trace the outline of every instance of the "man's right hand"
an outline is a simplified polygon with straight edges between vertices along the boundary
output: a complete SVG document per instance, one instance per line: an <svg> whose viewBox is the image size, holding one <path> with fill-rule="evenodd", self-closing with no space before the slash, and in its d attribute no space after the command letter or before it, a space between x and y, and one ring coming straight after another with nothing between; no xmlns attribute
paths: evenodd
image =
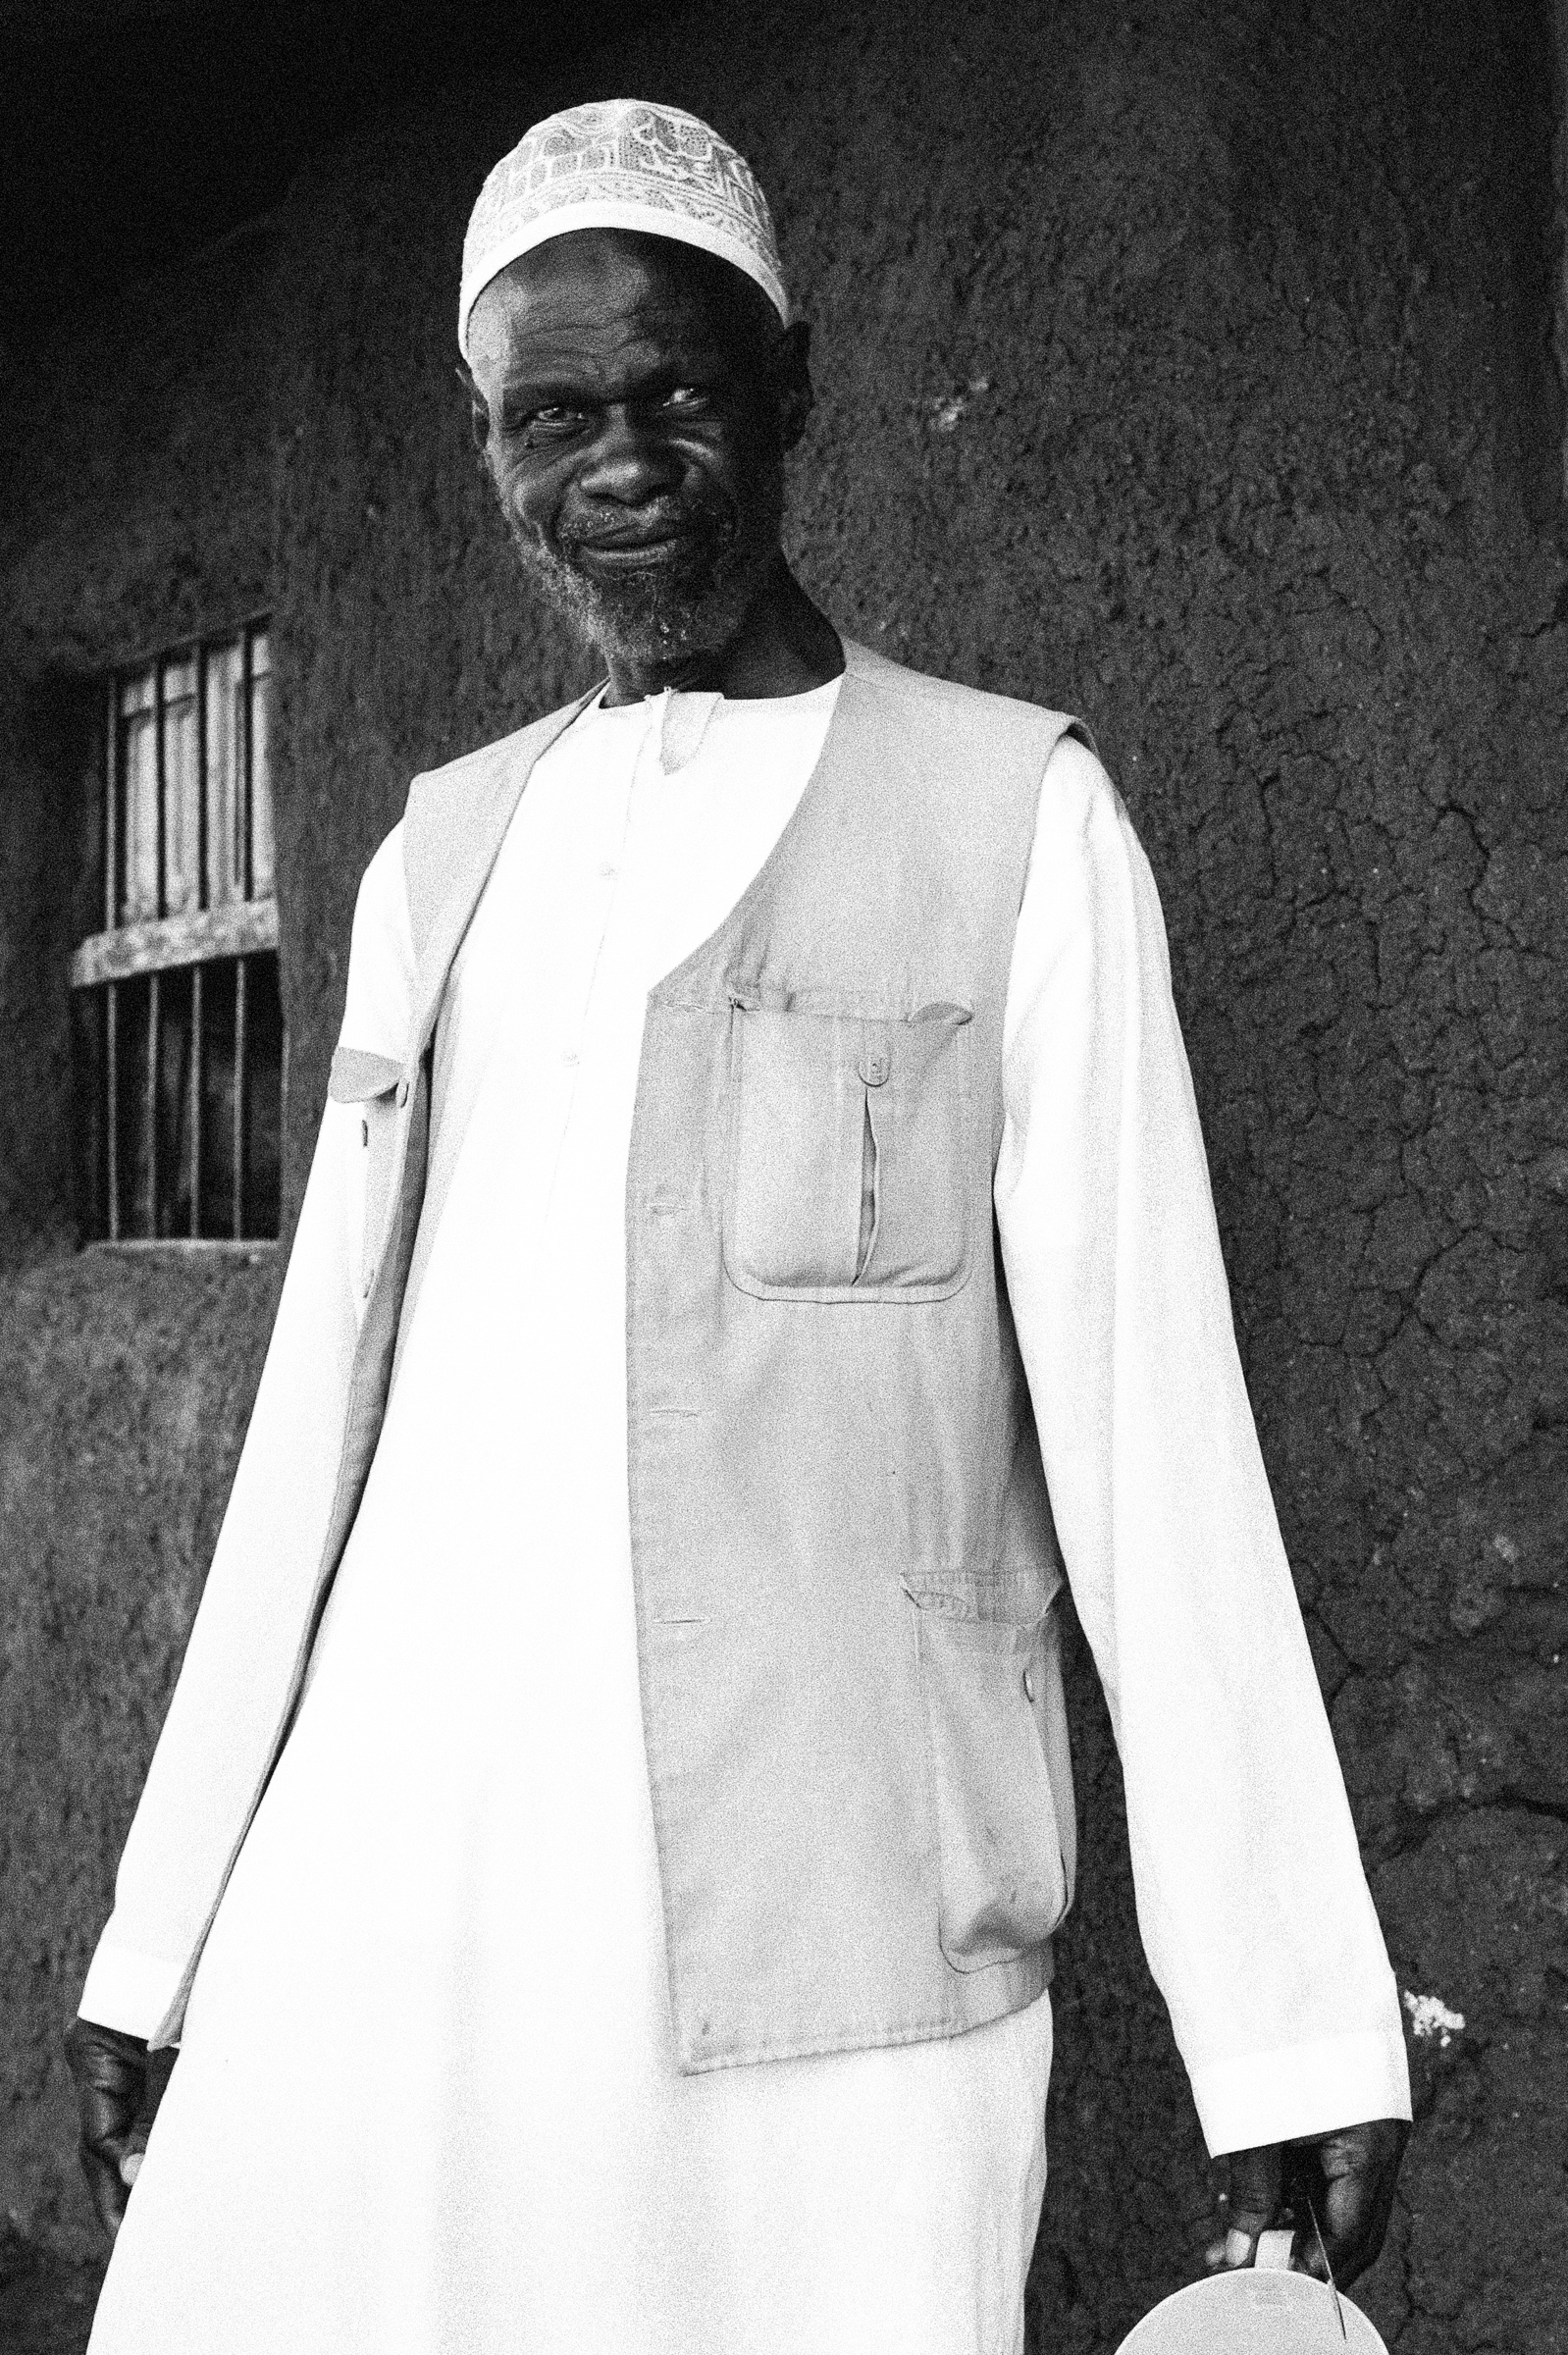
<svg viewBox="0 0 1568 2355"><path fill-rule="evenodd" d="M78 2090L80 2120L80 2154L82 2169L100 2220L111 2238L118 2232L147 2137L144 2114L149 2087L148 2049L145 2040L78 2017L72 2022L65 2039L68 2060Z"/></svg>

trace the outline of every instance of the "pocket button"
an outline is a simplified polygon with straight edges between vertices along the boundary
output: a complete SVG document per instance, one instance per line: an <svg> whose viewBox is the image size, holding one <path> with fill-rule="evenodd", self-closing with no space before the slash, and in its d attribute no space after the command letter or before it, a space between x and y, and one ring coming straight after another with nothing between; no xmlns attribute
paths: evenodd
<svg viewBox="0 0 1568 2355"><path fill-rule="evenodd" d="M889 1074L890 1059L887 1047L880 1044L863 1049L859 1064L859 1073L866 1085L878 1086L885 1082Z"/></svg>

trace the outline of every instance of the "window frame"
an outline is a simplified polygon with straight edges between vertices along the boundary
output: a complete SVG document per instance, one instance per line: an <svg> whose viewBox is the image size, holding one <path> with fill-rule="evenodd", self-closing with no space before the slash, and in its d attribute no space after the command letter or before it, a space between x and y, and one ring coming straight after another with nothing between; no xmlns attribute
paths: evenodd
<svg viewBox="0 0 1568 2355"><path fill-rule="evenodd" d="M86 1248L255 1254L275 1250L279 1236L244 1231L250 1171L247 970L251 959L279 956L280 931L275 873L266 897L251 897L255 878L255 642L267 636L269 679L274 614L263 609L113 666L104 683L103 759L96 764L101 802L102 929L79 942L68 964L71 992L104 991L101 1048L91 1079L102 1134L105 1231L83 1238ZM124 755L125 693L130 682L151 672L160 906L167 895L166 673L177 664L191 665L195 704L195 876L198 902L207 898L213 880L209 855L209 659L217 649L238 644L244 739L235 781L243 803L235 822L242 856L241 898L120 921L121 904L131 896L127 871L127 772ZM147 981L147 1049L141 1080L147 1159L146 1192L153 1226L159 1205L159 1122L163 1059L161 975L179 971L190 975L190 1054L184 1084L190 1181L189 1233L127 1233L120 1147L119 984ZM234 963L234 1088L229 1234L200 1233L206 1066L203 977L215 965ZM286 1020L280 1038L279 1150L287 1132L289 1040Z"/></svg>

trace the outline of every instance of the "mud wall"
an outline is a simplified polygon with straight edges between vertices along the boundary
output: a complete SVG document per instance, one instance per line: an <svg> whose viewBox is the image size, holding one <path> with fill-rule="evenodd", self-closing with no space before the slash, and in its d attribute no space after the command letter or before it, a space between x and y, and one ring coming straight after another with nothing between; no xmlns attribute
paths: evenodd
<svg viewBox="0 0 1568 2355"><path fill-rule="evenodd" d="M88 768L98 682L111 666L256 609L271 591L272 507L266 326L272 247L254 232L172 279L140 285L83 312L47 351L0 363L9 463L0 497L0 2280L9 2231L78 2253L95 2244L71 2147L71 2099L59 2044L109 1900L117 1855L183 1648L257 1377L270 1317L276 1253L75 1248L68 953L103 917L89 886L95 800Z"/></svg>
<svg viewBox="0 0 1568 2355"><path fill-rule="evenodd" d="M1559 551L1561 401L1551 354L1550 11L1450 3L1420 12L1338 0L1161 0L1108 14L1082 0L871 11L822 1L735 23L695 10L608 60L422 100L303 172L234 317L252 321L271 390L232 503L269 571L283 671L281 849L297 1193L333 1040L355 877L417 768L513 725L583 676L577 656L525 602L472 457L449 363L462 218L484 169L536 111L618 83L710 113L752 156L773 195L789 268L815 327L819 410L796 472L793 545L809 586L842 627L919 665L1085 712L1134 812L1162 888L1249 1377L1289 1546L1401 1986L1413 1997L1420 2133L1368 2307L1405 2353L1560 2346L1568 1913L1562 1480L1568 1451L1568 1098L1564 1098L1568 579ZM66 1495L22 1487L24 1535L7 1562L26 1635L3 1692L89 1692L113 1732L100 1769L46 1698L18 1723L29 1815L2 1967L27 2024L6 2195L62 2236L75 2227L65 2107L42 2052L107 1893L107 1865L175 1658L264 1320L260 1271L171 1291L150 1269L92 1282L61 1251L30 1264L17 1310L32 1339L3 1443L31 1473L68 1425L97 1456ZM1189 2267L1210 2188L1183 2080L1136 1945L1113 1747L1082 1657L1073 1677L1088 1866L1061 1967L1052 2171L1031 2326L1042 2348L1105 2347ZM80 515L27 559L55 598L127 570L135 529ZM106 1498L144 1498L136 1636ZM206 419L223 394L194 377L182 397L217 496ZM183 1454L180 1417L211 1402L218 1444ZM124 1388L80 1381L125 1345ZM170 1351L128 1349L142 1320Z"/></svg>

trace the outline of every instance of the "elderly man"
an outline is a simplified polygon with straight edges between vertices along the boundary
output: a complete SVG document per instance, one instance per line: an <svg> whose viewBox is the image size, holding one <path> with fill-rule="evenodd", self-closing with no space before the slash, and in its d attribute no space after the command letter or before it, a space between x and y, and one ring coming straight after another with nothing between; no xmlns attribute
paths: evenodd
<svg viewBox="0 0 1568 2355"><path fill-rule="evenodd" d="M1292 2186L1344 2278L1381 2244L1409 2109L1399 2016L1246 1405L1153 883L1117 796L1073 722L901 670L838 636L782 558L783 464L809 420L808 330L791 315L766 207L743 160L689 115L625 100L540 124L486 183L466 241L459 331L476 437L530 580L598 648L608 682L577 705L425 778L363 879L340 1049L268 1363L210 1581L73 2033L89 2178L118 2240L92 2341L98 2355L998 2355L1016 2349L1044 2179L1051 1940L1072 1892L1074 1825L1053 1606L1066 1565L1121 1741L1142 1926L1213 2150L1236 2154L1225 2263L1241 2264ZM182 2050L137 2174L147 2046Z"/></svg>

